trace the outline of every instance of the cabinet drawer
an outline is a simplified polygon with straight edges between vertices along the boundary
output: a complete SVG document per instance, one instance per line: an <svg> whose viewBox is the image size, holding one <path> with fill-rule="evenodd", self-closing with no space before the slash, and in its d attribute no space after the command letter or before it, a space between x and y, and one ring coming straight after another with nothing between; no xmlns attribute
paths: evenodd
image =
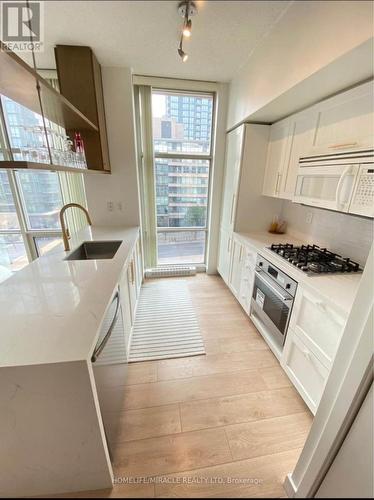
<svg viewBox="0 0 374 500"><path fill-rule="evenodd" d="M297 292L293 311L290 322L290 328L295 331L307 346L313 351L326 367L330 367L334 358L345 325L346 319L340 315L338 311L330 305L322 298L304 289L299 287Z"/></svg>
<svg viewBox="0 0 374 500"><path fill-rule="evenodd" d="M312 412L315 413L318 407L325 385L329 372L326 367L322 364L314 354L309 350L296 333L289 329L283 354L281 364L284 369L302 397Z"/></svg>

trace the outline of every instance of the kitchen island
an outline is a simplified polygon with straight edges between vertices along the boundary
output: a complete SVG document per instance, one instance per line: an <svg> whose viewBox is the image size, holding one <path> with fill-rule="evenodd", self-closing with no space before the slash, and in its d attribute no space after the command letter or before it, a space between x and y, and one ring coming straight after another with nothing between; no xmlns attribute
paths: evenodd
<svg viewBox="0 0 374 500"><path fill-rule="evenodd" d="M114 257L106 260L64 260L69 252L50 253L38 259L0 285L0 426L1 430L0 469L0 496L28 496L112 487L113 474L99 404L91 360L106 313L116 292L121 276L128 266L139 237L139 227L121 228L88 227L71 238L71 250L77 248L82 241L115 240L122 242Z"/></svg>

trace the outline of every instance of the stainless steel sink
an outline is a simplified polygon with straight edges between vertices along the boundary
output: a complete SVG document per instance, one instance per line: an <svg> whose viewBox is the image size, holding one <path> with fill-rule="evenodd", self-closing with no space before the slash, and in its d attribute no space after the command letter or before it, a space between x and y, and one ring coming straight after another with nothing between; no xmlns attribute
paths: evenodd
<svg viewBox="0 0 374 500"><path fill-rule="evenodd" d="M122 242L123 241L89 241L83 243L67 256L64 260L88 260L111 259L114 257Z"/></svg>

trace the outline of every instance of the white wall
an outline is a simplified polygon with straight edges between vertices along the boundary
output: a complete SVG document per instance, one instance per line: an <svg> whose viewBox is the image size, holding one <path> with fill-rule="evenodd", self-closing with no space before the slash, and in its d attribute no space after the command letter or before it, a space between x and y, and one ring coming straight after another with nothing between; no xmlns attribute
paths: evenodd
<svg viewBox="0 0 374 500"><path fill-rule="evenodd" d="M295 1L270 33L260 44L231 83L228 116L228 129L246 119L253 113L346 53L373 37L373 3L362 1Z"/></svg>
<svg viewBox="0 0 374 500"><path fill-rule="evenodd" d="M365 399L363 404L352 425L347 436L342 445L319 489L315 498L372 498L374 491L373 471L374 467L373 459L374 455L374 434L373 430L374 410L373 384Z"/></svg>
<svg viewBox="0 0 374 500"><path fill-rule="evenodd" d="M370 219L300 205L286 200L283 205L282 217L288 222L288 227L287 232L292 235L310 243L314 243L327 248L345 257L349 257L363 265L365 264L373 241L373 234L374 222ZM306 223L307 215L312 213L312 220L310 224Z"/></svg>
<svg viewBox="0 0 374 500"><path fill-rule="evenodd" d="M89 211L94 225L117 225L134 226L139 225L139 209L136 158L134 118L133 91L131 69L123 67L102 67L103 88L111 167L112 175L92 174L85 176L85 185ZM108 211L107 204L111 200L115 206L113 212ZM122 210L119 209L118 203L122 203Z"/></svg>
<svg viewBox="0 0 374 500"><path fill-rule="evenodd" d="M211 179L210 196L209 244L207 254L207 274L213 274L217 272L218 247L221 206L222 190L224 171L225 150L226 136L225 127L227 116L228 85L223 83L218 85L216 96L216 103L215 144L214 149L213 172Z"/></svg>

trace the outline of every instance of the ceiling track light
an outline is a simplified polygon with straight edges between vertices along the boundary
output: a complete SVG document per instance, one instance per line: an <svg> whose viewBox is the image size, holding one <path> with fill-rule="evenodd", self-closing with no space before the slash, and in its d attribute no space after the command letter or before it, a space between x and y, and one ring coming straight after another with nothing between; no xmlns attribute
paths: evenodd
<svg viewBox="0 0 374 500"><path fill-rule="evenodd" d="M178 8L179 13L184 19L181 38L178 50L178 53L182 60L182 62L186 62L188 58L188 54L183 50L183 41L184 37L189 38L191 35L192 26L192 22L190 18L196 14L197 10L194 2L189 0L185 0L180 2Z"/></svg>
<svg viewBox="0 0 374 500"><path fill-rule="evenodd" d="M188 54L185 52L184 52L182 44L182 37L180 43L178 50L178 53L182 60L182 62L186 62L188 59Z"/></svg>
<svg viewBox="0 0 374 500"><path fill-rule="evenodd" d="M190 37L191 35L192 26L192 22L190 19L184 23L183 30L182 32L184 37Z"/></svg>

